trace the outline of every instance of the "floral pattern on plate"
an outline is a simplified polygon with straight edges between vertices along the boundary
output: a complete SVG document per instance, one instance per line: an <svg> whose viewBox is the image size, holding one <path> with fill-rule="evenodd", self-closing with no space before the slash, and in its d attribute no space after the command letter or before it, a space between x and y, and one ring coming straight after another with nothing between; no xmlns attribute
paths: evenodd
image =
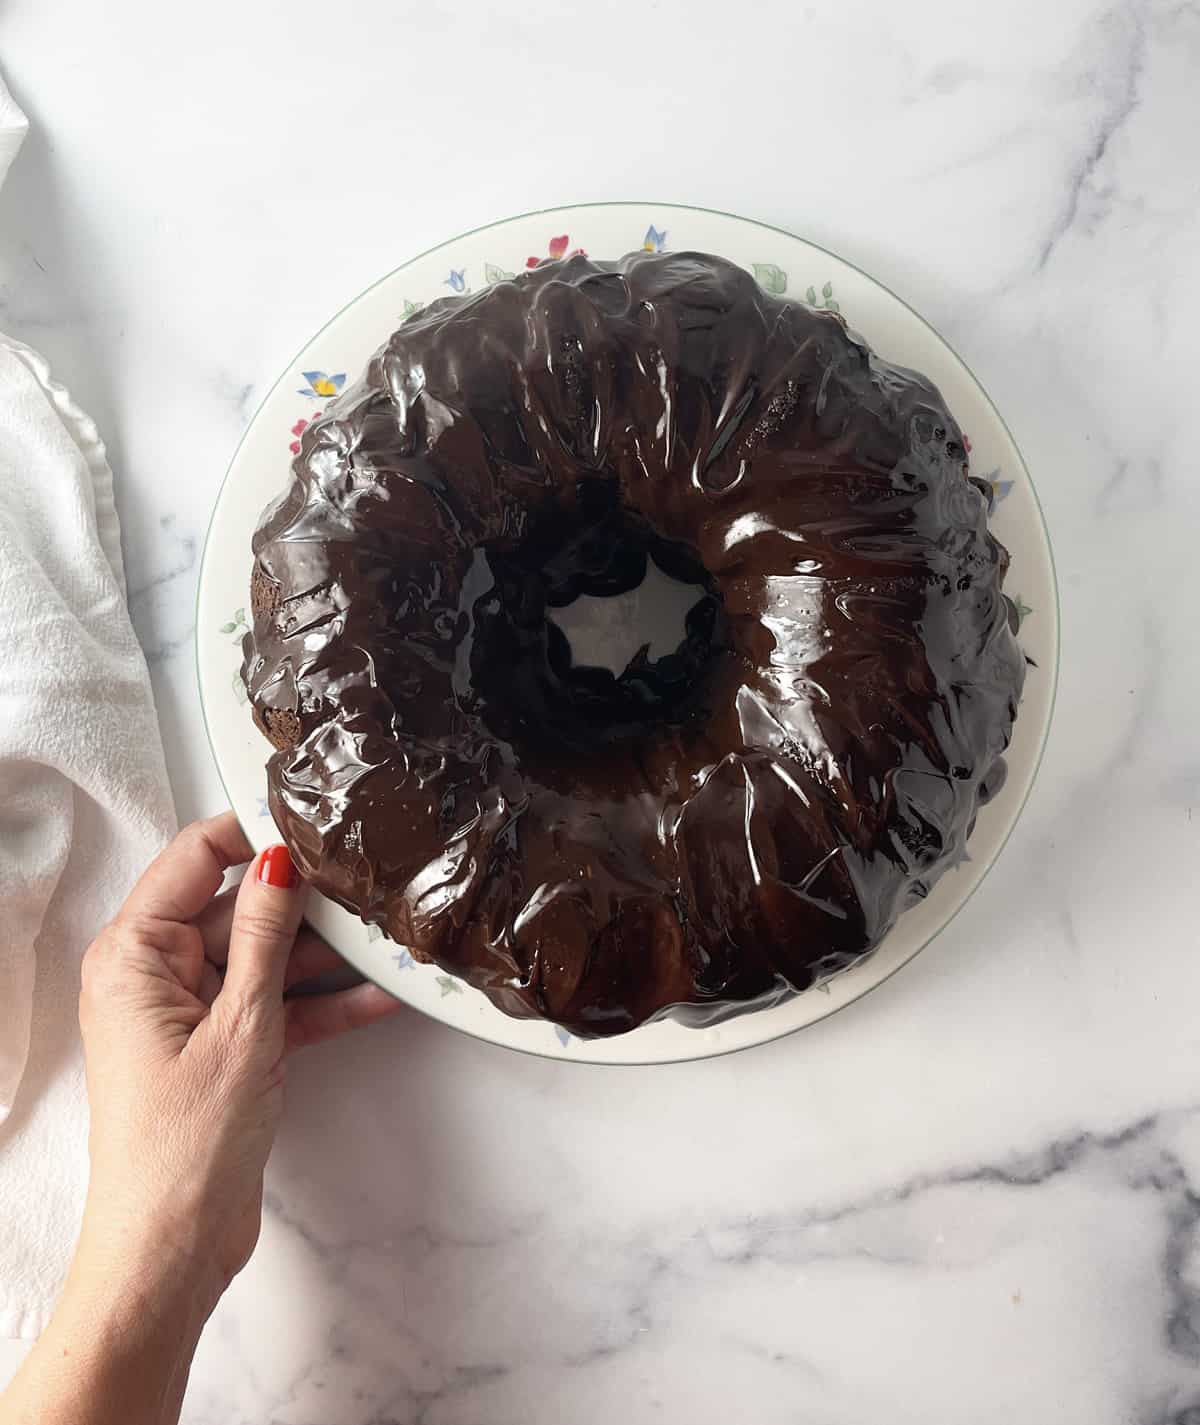
<svg viewBox="0 0 1200 1425"><path fill-rule="evenodd" d="M300 418L292 426L289 433L294 437L288 448L293 455L299 454L301 447L300 437L309 424L319 416L321 412L314 412L311 418Z"/></svg>
<svg viewBox="0 0 1200 1425"><path fill-rule="evenodd" d="M993 514L997 505L1006 499L1012 492L1015 481L1000 479L1001 471L997 466L980 478L989 486L988 503L988 511L989 515Z"/></svg>
<svg viewBox="0 0 1200 1425"><path fill-rule="evenodd" d="M810 285L806 290L805 299L808 305L819 310L826 310L836 313L840 313L840 305L834 298L832 285L831 281L825 281L819 298L814 287Z"/></svg>
<svg viewBox="0 0 1200 1425"><path fill-rule="evenodd" d="M322 371L306 371L301 373L305 385L299 389L298 394L320 400L332 398L341 392L346 380L346 373L328 374Z"/></svg>
<svg viewBox="0 0 1200 1425"><path fill-rule="evenodd" d="M773 295L783 295L787 289L788 277L786 271L774 263L754 263L752 267L753 274L761 286L769 293Z"/></svg>
<svg viewBox="0 0 1200 1425"><path fill-rule="evenodd" d="M586 256L586 250L581 246L568 251L569 241L569 235L565 234L550 239L548 245L548 253L546 257L532 256L527 257L525 265L528 270L538 267L541 262L548 260L559 260L565 257Z"/></svg>

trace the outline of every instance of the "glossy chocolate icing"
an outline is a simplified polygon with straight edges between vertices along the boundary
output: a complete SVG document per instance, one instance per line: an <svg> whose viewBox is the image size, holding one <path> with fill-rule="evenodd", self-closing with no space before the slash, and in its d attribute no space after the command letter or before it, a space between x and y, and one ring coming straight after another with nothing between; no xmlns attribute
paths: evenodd
<svg viewBox="0 0 1200 1425"><path fill-rule="evenodd" d="M683 253L550 263L470 297L441 300L403 323L357 382L305 431L287 490L259 525L243 673L258 723L277 746L268 767L271 812L306 877L402 944L478 986L509 1014L548 1017L585 1036L620 1033L669 1010L699 1022L782 998L865 955L962 850L980 802L998 786L1024 672L1001 583L1008 556L986 529L987 501L968 477L963 437L936 389L920 375L879 362L837 315L767 296L744 271L716 257ZM636 586L650 556L666 573L698 584L682 648L652 664L643 654L621 675L577 667L547 608Z"/></svg>

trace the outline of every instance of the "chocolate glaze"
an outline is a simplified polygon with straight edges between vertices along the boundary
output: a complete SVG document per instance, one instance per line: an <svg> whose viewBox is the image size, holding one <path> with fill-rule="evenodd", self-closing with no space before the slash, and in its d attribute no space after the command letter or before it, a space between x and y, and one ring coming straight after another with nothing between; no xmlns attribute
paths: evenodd
<svg viewBox="0 0 1200 1425"><path fill-rule="evenodd" d="M471 297L439 301L404 323L349 390L305 430L287 489L258 527L243 672L258 723L277 746L268 768L271 811L305 876L403 945L473 983L509 1014L550 1017L583 1036L620 1033L669 1010L697 1021L776 1001L865 955L962 850L980 802L998 786L1024 673L1001 584L1008 556L986 529L986 501L968 477L963 437L935 388L921 376L879 362L838 316L767 296L742 269L704 254L684 253L551 263ZM643 653L621 677L577 666L546 608L635 586L648 558L699 587L679 653L651 664Z"/></svg>

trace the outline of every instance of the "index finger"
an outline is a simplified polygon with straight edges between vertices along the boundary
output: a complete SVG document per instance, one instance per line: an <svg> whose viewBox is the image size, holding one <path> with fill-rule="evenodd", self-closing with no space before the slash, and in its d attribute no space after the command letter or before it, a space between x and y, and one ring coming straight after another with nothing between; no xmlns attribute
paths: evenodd
<svg viewBox="0 0 1200 1425"><path fill-rule="evenodd" d="M189 921L205 907L220 888L225 871L230 867L252 860L254 853L233 811L207 819L194 822L183 829L142 875L122 907L120 916L143 915L174 921Z"/></svg>

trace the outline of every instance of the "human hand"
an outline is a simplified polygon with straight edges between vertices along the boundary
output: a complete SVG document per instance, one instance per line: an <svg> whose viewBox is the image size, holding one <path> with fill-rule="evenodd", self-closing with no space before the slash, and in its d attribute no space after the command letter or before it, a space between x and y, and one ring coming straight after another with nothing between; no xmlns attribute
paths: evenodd
<svg viewBox="0 0 1200 1425"><path fill-rule="evenodd" d="M286 1050L381 1018L399 1006L375 985L287 999L287 989L341 963L313 931L298 930L304 899L285 848L275 846L257 858L238 890L218 895L225 869L249 860L253 852L231 813L186 828L149 868L116 918L85 955L80 1006L91 1114L91 1178L80 1241L65 1290L45 1332L0 1401L0 1425L173 1425L177 1422L195 1344L220 1294L251 1255L259 1233L264 1167L281 1113Z"/></svg>
<svg viewBox="0 0 1200 1425"><path fill-rule="evenodd" d="M91 1111L91 1179L75 1273L118 1282L143 1299L188 1282L204 1318L255 1248L260 1226L264 1168L281 1113L287 1049L383 1018L399 1004L375 985L285 999L286 990L342 962L312 929L299 929L305 896L284 846L261 853L236 890L217 895L225 869L251 859L252 850L231 813L188 826L148 869L113 923L93 943L84 960L80 1009Z"/></svg>

